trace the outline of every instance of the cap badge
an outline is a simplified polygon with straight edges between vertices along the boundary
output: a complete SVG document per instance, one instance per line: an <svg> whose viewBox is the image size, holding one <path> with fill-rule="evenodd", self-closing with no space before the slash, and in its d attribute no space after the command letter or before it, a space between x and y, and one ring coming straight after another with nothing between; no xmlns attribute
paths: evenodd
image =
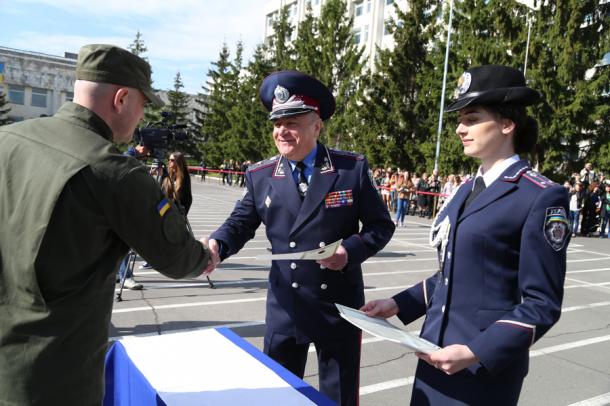
<svg viewBox="0 0 610 406"><path fill-rule="evenodd" d="M279 85L277 85L274 91L274 95L275 99L278 103L285 103L290 98L290 94L288 90L285 88Z"/></svg>
<svg viewBox="0 0 610 406"><path fill-rule="evenodd" d="M472 78L470 73L468 72L464 72L461 76L458 81L458 95L462 95L467 92L471 84Z"/></svg>

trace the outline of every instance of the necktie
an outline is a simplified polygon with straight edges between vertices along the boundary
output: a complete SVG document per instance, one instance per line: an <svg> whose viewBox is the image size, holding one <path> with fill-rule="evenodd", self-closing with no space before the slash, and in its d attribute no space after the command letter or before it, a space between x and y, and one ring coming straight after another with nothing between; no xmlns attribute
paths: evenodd
<svg viewBox="0 0 610 406"><path fill-rule="evenodd" d="M301 198L304 198L307 192L308 188L308 183L307 178L305 175L305 164L301 161L296 163L296 167L298 174L298 190L301 196Z"/></svg>
<svg viewBox="0 0 610 406"><path fill-rule="evenodd" d="M482 176L480 176L475 179L475 184L473 190L472 190L464 204L464 209L482 192L486 189L486 186L484 180Z"/></svg>

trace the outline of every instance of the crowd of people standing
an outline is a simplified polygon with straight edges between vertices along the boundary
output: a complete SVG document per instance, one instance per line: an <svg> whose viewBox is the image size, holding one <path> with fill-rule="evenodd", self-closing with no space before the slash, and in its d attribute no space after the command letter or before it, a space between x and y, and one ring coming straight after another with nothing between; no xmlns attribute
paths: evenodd
<svg viewBox="0 0 610 406"><path fill-rule="evenodd" d="M400 227L405 227L405 215L414 215L431 218L444 202L459 186L467 181L473 175L467 174L450 174L442 177L435 169L430 175L426 172L418 173L391 167L374 169L373 178L389 212L395 213L394 223ZM569 179L564 184L570 195L570 222L573 236L599 236L599 238L610 238L610 181L603 173L594 170L591 163L587 163L583 169L579 172L572 173Z"/></svg>
<svg viewBox="0 0 610 406"><path fill-rule="evenodd" d="M373 178L388 210L396 214L395 219L395 224L400 227L406 226L404 219L407 214L431 218L443 202L468 176L451 174L445 177L440 176L435 169L430 175L426 172L420 173L388 167L387 169L377 168L373 171Z"/></svg>
<svg viewBox="0 0 610 406"><path fill-rule="evenodd" d="M610 234L610 228L608 225L610 218L610 179L607 179L603 173L594 170L591 163L587 163L581 171L573 173L569 179L564 183L564 187L569 191L570 201L570 219L572 232L572 236L583 236L587 237L596 236L600 238L608 238Z"/></svg>

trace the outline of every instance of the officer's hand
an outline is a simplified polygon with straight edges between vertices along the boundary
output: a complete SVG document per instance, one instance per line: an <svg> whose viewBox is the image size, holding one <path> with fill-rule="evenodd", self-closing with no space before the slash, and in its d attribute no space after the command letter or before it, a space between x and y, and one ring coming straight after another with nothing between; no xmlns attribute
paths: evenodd
<svg viewBox="0 0 610 406"><path fill-rule="evenodd" d="M367 303L358 310L365 312L368 316L375 317L389 318L395 315L399 312L399 308L394 299L386 299L374 300Z"/></svg>
<svg viewBox="0 0 610 406"><path fill-rule="evenodd" d="M346 265L348 261L348 254L344 247L340 245L332 256L323 260L317 261L316 262L325 267L332 270L339 270L343 269Z"/></svg>
<svg viewBox="0 0 610 406"><path fill-rule="evenodd" d="M207 275L213 272L218 264L221 262L219 252L219 245L215 239L208 239L208 237L204 237L199 241L210 251L210 259L207 266L204 271L203 274Z"/></svg>
<svg viewBox="0 0 610 406"><path fill-rule="evenodd" d="M417 357L423 360L436 368L440 369L448 375L454 374L478 362L479 360L467 345L454 344L441 349L430 354L416 353Z"/></svg>

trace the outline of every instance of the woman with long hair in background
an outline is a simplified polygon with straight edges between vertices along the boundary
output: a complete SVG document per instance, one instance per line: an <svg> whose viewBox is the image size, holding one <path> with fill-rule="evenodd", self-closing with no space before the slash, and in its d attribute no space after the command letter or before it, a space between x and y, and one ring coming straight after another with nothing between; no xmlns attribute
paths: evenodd
<svg viewBox="0 0 610 406"><path fill-rule="evenodd" d="M183 154L181 152L175 151L170 154L168 166L168 175L162 181L162 189L167 197L176 203L182 214L186 217L191 206L192 202L191 181L186 161Z"/></svg>

